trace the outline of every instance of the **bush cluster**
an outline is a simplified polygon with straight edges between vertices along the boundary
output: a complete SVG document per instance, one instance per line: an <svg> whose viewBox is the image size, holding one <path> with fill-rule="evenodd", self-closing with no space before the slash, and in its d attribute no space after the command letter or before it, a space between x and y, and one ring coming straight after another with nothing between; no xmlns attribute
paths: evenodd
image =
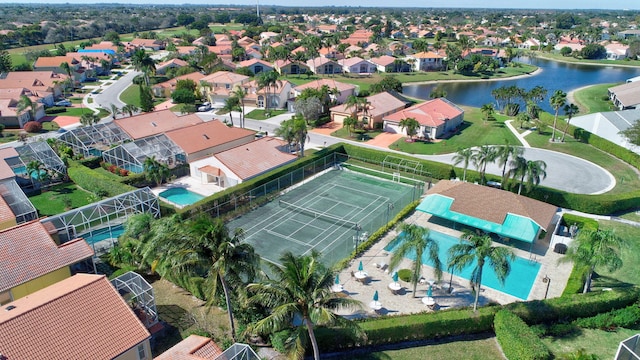
<svg viewBox="0 0 640 360"><path fill-rule="evenodd" d="M40 122L34 121L29 121L24 124L23 129L28 133L38 133L42 131L42 125Z"/></svg>
<svg viewBox="0 0 640 360"><path fill-rule="evenodd" d="M543 360L552 358L549 350L531 328L518 316L507 310L501 310L495 314L494 323L494 327L496 338L500 345L507 359L532 360Z"/></svg>
<svg viewBox="0 0 640 360"><path fill-rule="evenodd" d="M562 220L566 226L570 226L574 224L581 230L598 230L599 226L598 222L594 219L571 214L564 213Z"/></svg>
<svg viewBox="0 0 640 360"><path fill-rule="evenodd" d="M95 194L100 197L112 197L135 189L134 187L115 181L108 176L97 172L76 163L71 163L68 169L68 176L75 184L84 189Z"/></svg>
<svg viewBox="0 0 640 360"><path fill-rule="evenodd" d="M68 110L64 107L51 107L44 110L47 115L63 113L67 111Z"/></svg>
<svg viewBox="0 0 640 360"><path fill-rule="evenodd" d="M104 169L114 174L125 177L129 175L129 171L126 169L121 168L115 165L102 161L101 163L100 161L100 166Z"/></svg>
<svg viewBox="0 0 640 360"><path fill-rule="evenodd" d="M580 327L585 328L598 329L611 331L621 327L627 328L640 323L640 308L639 304L634 304L625 308L610 311L606 313L602 313L591 317L578 319L574 321L574 324Z"/></svg>

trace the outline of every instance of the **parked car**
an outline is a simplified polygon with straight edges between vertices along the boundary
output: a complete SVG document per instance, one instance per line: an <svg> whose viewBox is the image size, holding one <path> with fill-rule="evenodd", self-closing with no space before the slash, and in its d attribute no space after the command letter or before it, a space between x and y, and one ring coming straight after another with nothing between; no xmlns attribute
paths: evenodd
<svg viewBox="0 0 640 360"><path fill-rule="evenodd" d="M72 104L69 100L62 100L57 102L53 105L58 106L68 107L72 106Z"/></svg>
<svg viewBox="0 0 640 360"><path fill-rule="evenodd" d="M206 102L196 109L200 112L205 112L211 110L211 104L208 102Z"/></svg>

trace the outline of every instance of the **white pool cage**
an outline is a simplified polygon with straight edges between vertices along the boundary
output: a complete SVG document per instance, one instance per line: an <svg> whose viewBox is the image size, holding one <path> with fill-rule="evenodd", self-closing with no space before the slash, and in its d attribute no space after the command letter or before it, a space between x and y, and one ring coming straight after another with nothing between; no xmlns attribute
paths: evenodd
<svg viewBox="0 0 640 360"><path fill-rule="evenodd" d="M74 154L81 154L85 157L90 157L99 156L105 151L116 145L132 139L124 131L113 122L79 127L68 131L60 135L57 139L73 149Z"/></svg>
<svg viewBox="0 0 640 360"><path fill-rule="evenodd" d="M614 360L640 360L640 334L637 334L621 342L618 349L617 353Z"/></svg>
<svg viewBox="0 0 640 360"><path fill-rule="evenodd" d="M131 308L139 319L145 326L148 329L158 323L158 318L153 287L138 273L130 271L111 280L111 283Z"/></svg>
<svg viewBox="0 0 640 360"><path fill-rule="evenodd" d="M153 157L158 161L169 166L171 168L186 162L186 156L183 150L165 135L160 133L160 135L152 136L121 144L111 149L104 151L102 155L105 162L115 165L120 168L136 173L141 173L144 171L143 166L145 159Z"/></svg>
<svg viewBox="0 0 640 360"><path fill-rule="evenodd" d="M0 182L0 195L7 204L15 216L17 224L19 224L37 219L38 215L37 211L33 205L14 179L9 179Z"/></svg>

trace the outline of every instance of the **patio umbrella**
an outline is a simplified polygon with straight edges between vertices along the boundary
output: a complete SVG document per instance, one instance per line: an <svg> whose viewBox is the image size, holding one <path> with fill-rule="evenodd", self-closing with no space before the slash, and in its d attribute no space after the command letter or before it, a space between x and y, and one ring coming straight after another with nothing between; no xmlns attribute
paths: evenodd
<svg viewBox="0 0 640 360"><path fill-rule="evenodd" d="M362 261L359 262L358 271L363 271L363 265Z"/></svg>
<svg viewBox="0 0 640 360"><path fill-rule="evenodd" d="M337 285L340 284L339 275L336 275L335 280L335 282L333 282Z"/></svg>
<svg viewBox="0 0 640 360"><path fill-rule="evenodd" d="M396 273L395 271L392 277L393 281L397 283L399 278L397 271Z"/></svg>
<svg viewBox="0 0 640 360"><path fill-rule="evenodd" d="M432 285L429 285L429 287L427 291L427 295L428 297L432 297Z"/></svg>
<svg viewBox="0 0 640 360"><path fill-rule="evenodd" d="M373 296L373 301L377 302L379 299L378 291L376 290Z"/></svg>

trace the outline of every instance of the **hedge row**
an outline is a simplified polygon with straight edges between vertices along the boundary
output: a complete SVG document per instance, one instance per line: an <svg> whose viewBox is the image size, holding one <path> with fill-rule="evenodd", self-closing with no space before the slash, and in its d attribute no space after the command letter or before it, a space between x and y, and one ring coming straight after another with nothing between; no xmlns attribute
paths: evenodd
<svg viewBox="0 0 640 360"><path fill-rule="evenodd" d="M574 138L591 145L594 147L612 155L626 162L635 168L640 169L640 155L633 152L621 146L596 135L578 127L572 127Z"/></svg>
<svg viewBox="0 0 640 360"><path fill-rule="evenodd" d="M496 338L500 345L507 359L530 360L544 360L552 358L549 350L541 340L520 317L507 310L501 310L495 314L494 327Z"/></svg>
<svg viewBox="0 0 640 360"><path fill-rule="evenodd" d="M366 333L366 339L360 339L348 329L322 328L315 330L319 346L323 352L339 351L359 346L376 346L407 341L423 340L467 334L483 333L492 331L493 317L499 307L482 307L475 313L468 309L461 309L447 310L430 313L383 317L370 320L359 321L358 325Z"/></svg>
<svg viewBox="0 0 640 360"><path fill-rule="evenodd" d="M578 318L594 316L599 313L627 307L636 302L640 293L635 287L626 289L573 295L561 298L515 303L503 306L489 306L480 308L476 314L468 309L455 309L428 313L363 319L357 323L367 336L366 341L358 338L347 329L335 328L319 328L316 332L319 345L323 352L339 351L360 346L377 346L408 341L432 339L451 336L474 334L492 331L495 314L502 309L506 309L515 314L528 324L544 323L551 324L562 321L571 321ZM342 340L336 343L336 337Z"/></svg>
<svg viewBox="0 0 640 360"><path fill-rule="evenodd" d="M574 264L566 285L563 291L562 296L570 295L575 294L582 293L588 270L590 266L579 266Z"/></svg>
<svg viewBox="0 0 640 360"><path fill-rule="evenodd" d="M563 219L564 223L568 226L575 224L579 229L590 230L598 230L599 224L597 220L576 215L570 214L563 214Z"/></svg>
<svg viewBox="0 0 640 360"><path fill-rule="evenodd" d="M99 196L104 197L112 197L137 189L133 187L114 180L110 177L78 164L71 163L68 169L69 178L78 186Z"/></svg>
<svg viewBox="0 0 640 360"><path fill-rule="evenodd" d="M576 325L583 328L600 329L610 331L620 327L628 328L639 323L640 323L640 307L637 303L622 309L619 309L596 315L592 317L578 319L573 323Z"/></svg>

